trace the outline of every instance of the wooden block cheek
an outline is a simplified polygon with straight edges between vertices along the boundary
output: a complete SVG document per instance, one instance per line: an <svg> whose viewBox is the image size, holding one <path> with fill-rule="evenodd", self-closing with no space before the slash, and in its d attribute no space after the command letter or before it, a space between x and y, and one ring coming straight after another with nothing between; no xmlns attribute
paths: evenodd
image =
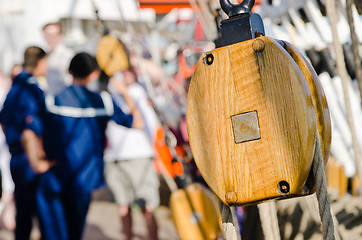
<svg viewBox="0 0 362 240"><path fill-rule="evenodd" d="M296 131L299 135L297 139L302 142L298 145L302 147L301 152L304 152L304 158L302 154L300 157L308 162L311 161L306 159L312 159L311 153L313 152L315 135L313 132L316 127L316 121L315 116L312 112L314 111L312 97L310 92L306 81L303 74L297 64L291 56L280 46L275 41L270 39L270 42L274 45L270 45L272 46L274 52L276 50L281 52L289 65L293 70L289 70L292 75L296 74L296 76L291 76L290 80L296 79L300 80L296 82L291 81L292 85L291 86L292 94L289 96L295 96L289 100L296 102L295 107L301 108L299 107L305 106L301 110L307 114L301 116L297 119L305 117L305 123L307 123L307 125L301 128L312 132L309 134L305 134L300 131ZM303 171L303 166L300 166L300 171L308 173L309 165L311 164L306 164ZM305 98L296 99L302 92L305 94ZM304 121L294 121L301 127ZM305 100L307 104L302 104ZM301 104L297 103L302 100ZM268 55L268 52L264 53ZM296 85L299 88L295 88ZM298 192L299 190L293 191ZM269 51L269 55L271 54ZM287 99L284 100L287 101Z"/></svg>
<svg viewBox="0 0 362 240"><path fill-rule="evenodd" d="M315 110L317 121L318 129L321 139L321 143L323 151L324 161L325 168L329 157L331 138L331 124L330 115L326 98L323 88L319 80L318 76L308 61L291 45L287 42L284 42L286 50L291 56L303 73L311 93Z"/></svg>
<svg viewBox="0 0 362 240"><path fill-rule="evenodd" d="M223 146L216 142L228 142L224 137L232 133L232 128L228 129L221 129L217 126L225 126L228 121L230 101L234 101L233 94L233 90L229 87L232 80L228 77L230 70L228 53L223 49L217 49L209 53L205 53L200 60L194 74L194 78L191 82L189 96L196 96L192 104L188 104L187 112L192 112L193 119L188 118L188 127L190 142L196 143L191 145L193 152L197 152L200 160L197 164L199 168L203 169L207 172L213 172L215 176L204 176L210 186L216 186L215 192L220 191L226 187L221 184L216 183L229 182L224 179L229 178L218 164L212 164L205 160L210 159L221 159L232 158L228 155L223 155L224 152L228 152L225 148L225 143ZM209 54L213 54L213 60L212 64L206 64L205 60ZM212 148L204 148L205 144L212 146ZM221 68L223 72L223 76L219 75ZM227 134L220 133L226 130ZM191 126L199 126L197 127L189 127ZM224 107L219 107L221 105Z"/></svg>

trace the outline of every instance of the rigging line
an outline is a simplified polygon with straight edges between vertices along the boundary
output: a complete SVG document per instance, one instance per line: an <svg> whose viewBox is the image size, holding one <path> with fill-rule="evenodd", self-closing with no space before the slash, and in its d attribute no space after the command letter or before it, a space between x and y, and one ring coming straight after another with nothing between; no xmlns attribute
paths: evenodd
<svg viewBox="0 0 362 240"><path fill-rule="evenodd" d="M133 26L128 22L126 22L124 15L122 11L122 7L120 1L122 0L115 0L119 13L120 17L120 22L121 26L125 27L125 30L132 35L136 32Z"/></svg>
<svg viewBox="0 0 362 240"><path fill-rule="evenodd" d="M317 6L316 2L313 0L307 0L305 5L303 7L308 19L310 20L314 27L316 29L319 36L325 43L329 43L329 40L327 36L330 35L325 31L327 30L326 25L327 27L327 24L325 20L321 14L320 10Z"/></svg>
<svg viewBox="0 0 362 240"><path fill-rule="evenodd" d="M207 25L207 27L212 37L211 41L212 40L213 40L217 37L214 35L216 35L215 31L211 30L213 29L215 30L214 26L214 22L210 6L209 7L207 6L205 1L203 0L196 0L198 4L201 8L201 13L205 20L205 22Z"/></svg>
<svg viewBox="0 0 362 240"><path fill-rule="evenodd" d="M238 238L236 231L236 227L234 227L238 225L234 222L233 214L230 207L226 205L219 199L219 210L222 218L222 222L223 232L226 240L237 240Z"/></svg>
<svg viewBox="0 0 362 240"><path fill-rule="evenodd" d="M203 30L208 40L213 40L213 35L208 27L208 22L203 15L198 9L198 5L196 1L197 0L189 0L189 2L193 9L196 15L198 15L203 26Z"/></svg>
<svg viewBox="0 0 362 240"><path fill-rule="evenodd" d="M337 69L342 81L342 85L343 89L345 104L350 131L351 131L352 143L355 156L355 163L359 179L362 179L362 171L361 164L360 151L357 140L352 110L349 95L349 91L348 87L351 82L351 80L347 72L346 67L344 60L343 50L339 40L337 29L337 13L335 4L335 0L327 0L326 5L328 18L330 19L333 39L333 45L336 55L336 59ZM360 192L362 195L362 184L360 184Z"/></svg>
<svg viewBox="0 0 362 240"><path fill-rule="evenodd" d="M361 61L359 53L359 48L358 50L359 42L356 33L355 29L355 25L352 12L353 2L352 0L346 0L346 5L348 22L350 27L351 37L352 43L352 47L354 58L355 68L357 81L359 86L361 106L362 106L362 78Z"/></svg>
<svg viewBox="0 0 362 240"><path fill-rule="evenodd" d="M324 168L324 162L321 148L321 144L318 132L315 143L315 148L313 160L312 167L311 171L313 172L313 176L315 180L315 187L316 195L318 202L319 213L321 221L323 240L335 240L334 227L333 218L330 206L330 201L327 190L327 183L326 174ZM329 1L335 1L331 0Z"/></svg>
<svg viewBox="0 0 362 240"><path fill-rule="evenodd" d="M275 240L279 240L281 239L279 226L278 221L277 210L275 201L271 201L267 202L261 203L257 205L259 211L260 219L265 239Z"/></svg>
<svg viewBox="0 0 362 240"><path fill-rule="evenodd" d="M162 88L166 91L165 95L169 101L173 101L172 98L172 94L168 86L168 84L178 91L179 96L180 95L184 95L186 91L183 91L183 88L179 88L175 85L173 81L172 81L167 77L162 77L160 78L160 82L162 86ZM144 67L141 67L142 63L142 59L138 64L140 67L141 71L145 77L146 75L147 77L146 86L149 88L147 89L151 91L148 93L154 97L151 99L155 99L155 91L151 88L154 88L149 85L150 80L150 76L149 75L144 69ZM135 51L136 55L140 58L142 58L142 51L143 50L139 49L143 47L135 47ZM156 25L155 29L153 33L159 35L160 33L160 27ZM145 27L141 27L141 33L146 34L147 32ZM161 68L159 61L154 61L159 68ZM119 9L121 16L121 20L123 20L123 15L122 17L121 9ZM134 0L136 5L137 1L135 0ZM138 10L136 14L139 14ZM132 32L135 32L134 28ZM130 25L129 23L125 25ZM150 51L150 52L152 56L152 52ZM151 58L154 59L154 57Z"/></svg>

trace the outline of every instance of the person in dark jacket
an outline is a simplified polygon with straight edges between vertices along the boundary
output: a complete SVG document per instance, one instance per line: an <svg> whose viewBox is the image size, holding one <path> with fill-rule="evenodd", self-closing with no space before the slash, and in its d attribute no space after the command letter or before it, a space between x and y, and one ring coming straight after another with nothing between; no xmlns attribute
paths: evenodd
<svg viewBox="0 0 362 240"><path fill-rule="evenodd" d="M32 46L26 49L24 57L23 71L13 79L13 83L4 103L0 116L0 121L4 131L11 155L10 166L11 173L15 186L15 190L14 194L17 214L16 217L15 240L25 239L29 239L32 227L32 217L36 214L35 193L39 174L46 172L51 167L52 163L45 159L45 154L42 147L41 139L44 132L44 124L43 119L45 112L44 94L37 84L37 77L45 76L47 71L47 61L46 54L40 47Z"/></svg>

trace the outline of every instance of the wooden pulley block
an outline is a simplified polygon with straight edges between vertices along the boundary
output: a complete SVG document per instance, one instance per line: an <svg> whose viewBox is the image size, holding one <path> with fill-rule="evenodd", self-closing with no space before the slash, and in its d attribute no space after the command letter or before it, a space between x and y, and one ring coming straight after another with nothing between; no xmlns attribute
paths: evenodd
<svg viewBox="0 0 362 240"><path fill-rule="evenodd" d="M96 58L98 63L100 67L108 76L112 76L114 73L125 70L129 67L129 56L125 46L121 41L121 40L116 37L110 35L106 35L100 39L97 46L96 54Z"/></svg>
<svg viewBox="0 0 362 240"><path fill-rule="evenodd" d="M329 155L331 132L329 113L326 99L316 74L306 60L290 44L263 36L263 30L260 24L261 19L251 13L238 14L222 22L221 29L224 46L202 55L196 67L189 89L187 105L187 120L190 145L198 168L209 186L226 205L247 205L261 202L270 199L281 199L311 194L314 190L311 168L313 160L317 135L320 135L323 156L326 164ZM244 24L251 24L245 28L252 30L246 34L228 38L227 34L237 31ZM259 23L253 26L255 18Z"/></svg>
<svg viewBox="0 0 362 240"><path fill-rule="evenodd" d="M171 194L170 201L170 208L175 225L181 240L192 240L217 239L221 232L221 217L218 210L216 197L214 200L212 194L207 192L209 191L198 183L189 184L185 189L179 189Z"/></svg>

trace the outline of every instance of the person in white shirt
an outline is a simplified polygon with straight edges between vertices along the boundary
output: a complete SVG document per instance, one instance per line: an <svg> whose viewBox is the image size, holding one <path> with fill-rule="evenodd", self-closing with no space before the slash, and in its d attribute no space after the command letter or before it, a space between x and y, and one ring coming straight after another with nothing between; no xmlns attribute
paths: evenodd
<svg viewBox="0 0 362 240"><path fill-rule="evenodd" d="M43 27L43 31L44 37L48 45L48 73L46 77L46 87L42 87L48 94L55 95L61 91L65 87L71 85L72 81L71 75L69 74L68 69L70 61L74 55L74 53L71 49L64 45L63 41L62 28L60 23L48 23ZM45 84L40 83L41 86Z"/></svg>
<svg viewBox="0 0 362 240"><path fill-rule="evenodd" d="M119 212L121 219L123 232L127 240L132 239L132 221L130 205L134 203L140 206L146 220L149 235L149 239L158 239L157 232L157 224L153 213L160 203L159 194L159 180L153 162L153 158L155 154L153 148L153 142L155 130L159 125L156 114L149 102L146 92L143 88L137 81L135 72L132 67L122 72L122 77L118 76L119 80L124 81L128 87L128 92L140 111L145 125L145 129L127 129L117 125L113 121L108 124L106 133L108 144L106 148L104 157L105 161L105 177L107 185L119 207ZM113 97L122 109L127 109L121 96L114 94Z"/></svg>

